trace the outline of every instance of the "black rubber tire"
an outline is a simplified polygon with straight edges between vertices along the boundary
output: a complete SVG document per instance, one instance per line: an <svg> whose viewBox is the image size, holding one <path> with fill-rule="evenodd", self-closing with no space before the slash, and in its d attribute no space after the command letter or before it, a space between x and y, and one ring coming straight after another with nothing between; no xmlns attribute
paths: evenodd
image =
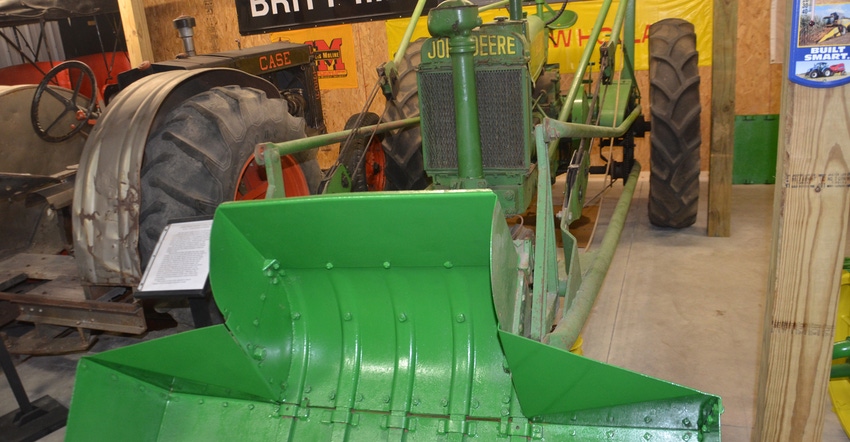
<svg viewBox="0 0 850 442"><path fill-rule="evenodd" d="M831 77L833 74L833 72L829 69L828 68L824 70L824 77Z"/></svg>
<svg viewBox="0 0 850 442"><path fill-rule="evenodd" d="M700 114L701 110L699 89L700 81L694 26L688 22L680 19L665 19L650 26L649 42L650 48L650 81L651 133L649 209L649 217L652 224L662 227L683 228L695 223L698 210L701 136L700 127Z"/></svg>
<svg viewBox="0 0 850 442"><path fill-rule="evenodd" d="M367 135L352 138L349 145L340 155L340 162L344 165L350 176L351 180L351 192L364 192L369 190L366 179L365 168L365 161L360 161L363 155L370 137ZM360 123L360 127L375 125L380 121L380 117L376 114L371 112L367 112ZM344 128L346 130L355 128L357 121L361 114L358 113L351 116L347 121ZM385 190L383 189L373 189L376 190Z"/></svg>
<svg viewBox="0 0 850 442"><path fill-rule="evenodd" d="M425 173L422 152L422 138L419 126L415 126L389 133L384 138L383 145L386 156L386 177L388 190L421 190L428 186L428 179ZM395 99L387 101L385 121L395 121L419 116L419 103L416 70L421 60L421 52L424 39L420 39L410 43L404 57L397 67L398 75L398 91Z"/></svg>
<svg viewBox="0 0 850 442"><path fill-rule="evenodd" d="M161 232L170 220L211 215L220 203L232 200L242 167L253 153L255 144L266 141L280 142L305 137L305 121L289 114L287 102L282 99L268 99L264 91L236 86L217 87L189 98L170 112L159 127L152 130L147 141L141 173L141 202L139 222L139 250L142 267L145 267ZM315 193L321 177L315 150L295 154L307 181L311 193Z"/></svg>

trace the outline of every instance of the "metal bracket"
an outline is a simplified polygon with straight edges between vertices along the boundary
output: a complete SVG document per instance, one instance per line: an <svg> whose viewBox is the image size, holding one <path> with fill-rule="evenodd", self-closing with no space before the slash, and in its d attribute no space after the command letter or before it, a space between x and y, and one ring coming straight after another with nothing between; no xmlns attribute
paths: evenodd
<svg viewBox="0 0 850 442"><path fill-rule="evenodd" d="M408 416L406 412L402 411L392 411L390 415L387 415L384 424L384 428L391 429L399 429L413 431L416 429L416 419Z"/></svg>
<svg viewBox="0 0 850 442"><path fill-rule="evenodd" d="M279 152L275 149L271 148L264 148L262 151L263 161L265 163L268 185L265 199L279 198L285 198L285 191Z"/></svg>
<svg viewBox="0 0 850 442"><path fill-rule="evenodd" d="M324 411L321 421L323 423L332 424L344 424L354 426L359 425L359 415L352 413L351 408L336 408L336 409Z"/></svg>
<svg viewBox="0 0 850 442"><path fill-rule="evenodd" d="M499 433L520 440L527 440L530 438L533 440L539 440L543 439L543 431L542 426L533 424L527 418L519 418L515 417L511 418L507 417L500 420Z"/></svg>
<svg viewBox="0 0 850 442"><path fill-rule="evenodd" d="M296 418L305 419L309 417L309 407L305 406L303 407L293 404L281 404L278 414L279 416L284 417Z"/></svg>
<svg viewBox="0 0 850 442"><path fill-rule="evenodd" d="M476 434L477 427L476 422L467 421L464 416L458 415L453 415L448 419L440 420L440 427L438 427L438 434L463 434L474 437Z"/></svg>
<svg viewBox="0 0 850 442"><path fill-rule="evenodd" d="M397 86L398 76L398 72L394 62L392 61L388 61L376 68L383 95L389 100L395 99L398 90Z"/></svg>

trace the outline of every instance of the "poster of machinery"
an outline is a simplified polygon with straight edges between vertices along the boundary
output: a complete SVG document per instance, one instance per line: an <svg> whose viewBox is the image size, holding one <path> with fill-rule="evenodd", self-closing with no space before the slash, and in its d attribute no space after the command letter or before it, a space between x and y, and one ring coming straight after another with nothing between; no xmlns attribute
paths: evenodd
<svg viewBox="0 0 850 442"><path fill-rule="evenodd" d="M814 87L833 87L850 82L847 70L850 66L850 4L847 0L795 0L789 66L789 79L798 84Z"/></svg>

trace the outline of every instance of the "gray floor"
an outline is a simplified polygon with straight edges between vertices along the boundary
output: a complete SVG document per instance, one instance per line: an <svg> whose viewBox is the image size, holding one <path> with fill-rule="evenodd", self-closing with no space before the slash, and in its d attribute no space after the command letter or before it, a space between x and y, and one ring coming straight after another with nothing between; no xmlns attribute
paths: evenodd
<svg viewBox="0 0 850 442"><path fill-rule="evenodd" d="M705 197L701 198L702 207L696 226L675 232L649 226L646 213L648 185L643 175L615 257L583 335L585 356L722 396L724 406L723 439L727 441L749 441L754 423L758 364L769 258L770 225L772 213L773 186L755 185L733 187L732 236L728 238L708 238L706 234ZM80 355L29 358L17 366L31 400L49 394L65 405L70 403L75 365ZM848 441L829 405L827 413L823 441ZM100 351L133 342L140 339L103 335L92 351ZM18 407L5 381L0 383L0 416ZM601 219L606 219L605 212L611 209L621 188L618 183L604 198ZM43 440L62 440L65 431L59 430ZM600 241L605 225L599 225L594 241Z"/></svg>
<svg viewBox="0 0 850 442"><path fill-rule="evenodd" d="M773 185L733 185L732 202L732 235L726 239L706 237L707 213L706 183L703 179L699 215L695 226L681 230L656 229L648 223L647 206L648 185L647 176L642 174L614 260L583 332L584 352L588 357L721 396L725 410L721 418L723 439L727 441L749 441L754 427L756 394L770 248L773 193ZM828 441L844 441L848 439L828 403L823 440ZM606 219L604 210L610 210L622 187L617 184L605 197L601 219ZM601 239L605 226L598 225L594 245Z"/></svg>

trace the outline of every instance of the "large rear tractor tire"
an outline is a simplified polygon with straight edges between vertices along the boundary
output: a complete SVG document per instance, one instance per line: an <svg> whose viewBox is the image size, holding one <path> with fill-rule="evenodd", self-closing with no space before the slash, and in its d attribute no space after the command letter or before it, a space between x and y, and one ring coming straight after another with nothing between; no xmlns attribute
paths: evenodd
<svg viewBox="0 0 850 442"><path fill-rule="evenodd" d="M651 25L649 38L650 52L650 70L651 142L650 163L649 217L652 224L662 227L683 228L695 223L698 209L701 135L700 130L700 114L701 110L699 88L698 53L696 49L696 38L693 25L681 19L666 19Z"/></svg>
<svg viewBox="0 0 850 442"><path fill-rule="evenodd" d="M389 133L384 137L383 145L386 156L386 177L388 190L417 190L424 189L428 184L428 179L424 171L424 165L422 153L422 138L419 125ZM416 67L420 64L422 46L425 39L420 39L410 43L404 57L397 67L398 73L398 90L395 99L387 101L386 121L395 121L419 116L419 108L418 87L416 75Z"/></svg>
<svg viewBox="0 0 850 442"><path fill-rule="evenodd" d="M238 193L239 179L254 150L255 144L266 141L280 142L304 137L305 121L289 114L287 102L282 99L269 99L263 91L235 86L218 87L191 97L169 113L162 124L152 132L147 141L141 173L141 195L139 249L142 267L145 267L161 232L170 220L212 215L219 204L233 199ZM294 155L303 176L305 193L315 193L321 176L314 149Z"/></svg>

